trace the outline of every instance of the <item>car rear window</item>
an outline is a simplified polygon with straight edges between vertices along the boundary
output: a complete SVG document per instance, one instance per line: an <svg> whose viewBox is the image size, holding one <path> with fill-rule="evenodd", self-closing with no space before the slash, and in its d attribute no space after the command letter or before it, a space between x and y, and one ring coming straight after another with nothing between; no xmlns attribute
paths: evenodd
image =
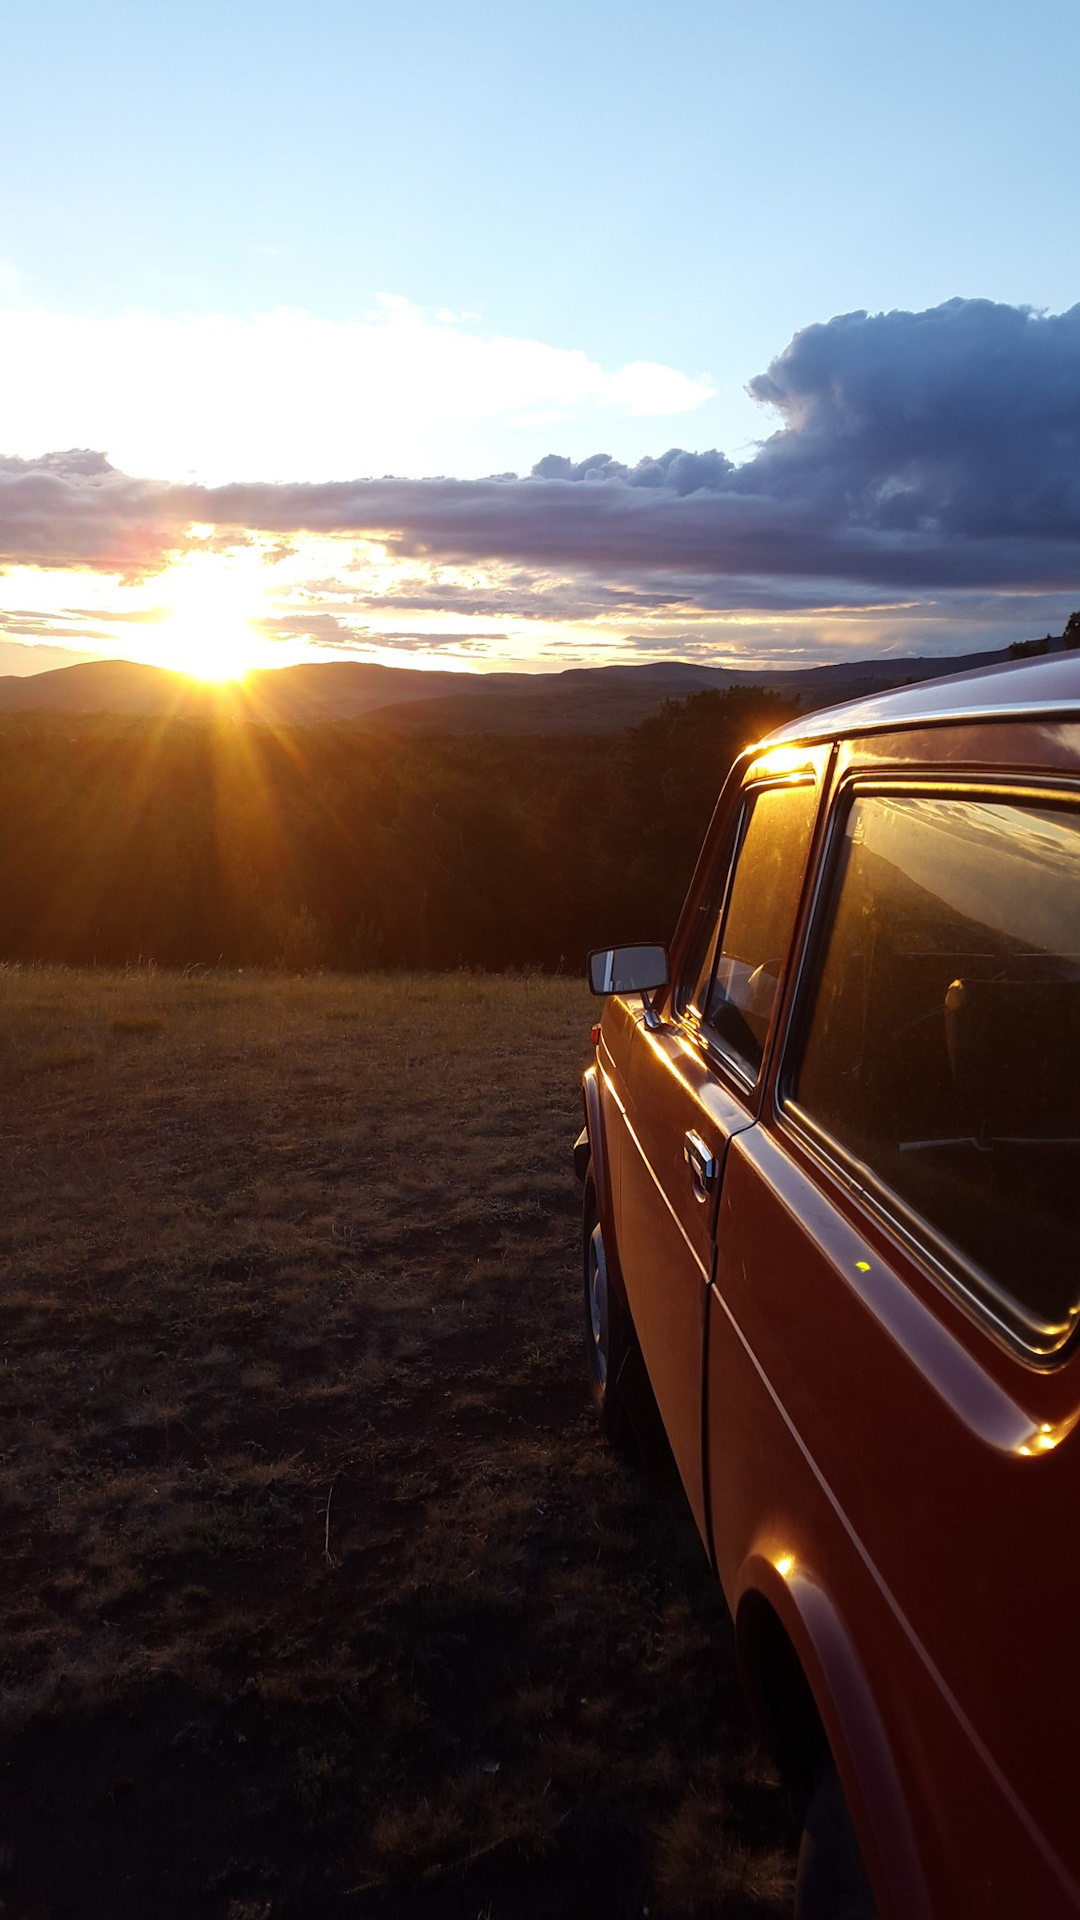
<svg viewBox="0 0 1080 1920"><path fill-rule="evenodd" d="M790 1086L790 1105L841 1151L867 1189L900 1203L899 1217L1034 1351L1048 1353L1064 1344L1080 1310L1080 1272L1075 1257L1076 1192L1080 1176L1080 813L1074 806L952 794L891 794L858 797L851 805L834 869L827 923L800 1061Z"/></svg>

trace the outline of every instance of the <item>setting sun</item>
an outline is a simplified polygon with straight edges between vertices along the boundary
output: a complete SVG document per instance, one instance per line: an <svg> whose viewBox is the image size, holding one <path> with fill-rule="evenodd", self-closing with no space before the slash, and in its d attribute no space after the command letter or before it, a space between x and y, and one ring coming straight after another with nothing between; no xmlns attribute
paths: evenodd
<svg viewBox="0 0 1080 1920"><path fill-rule="evenodd" d="M246 556L195 553L176 563L161 580L165 612L155 653L160 663L203 681L221 682L241 679L264 658L265 646L254 625L263 613L264 592L258 577L258 561Z"/></svg>

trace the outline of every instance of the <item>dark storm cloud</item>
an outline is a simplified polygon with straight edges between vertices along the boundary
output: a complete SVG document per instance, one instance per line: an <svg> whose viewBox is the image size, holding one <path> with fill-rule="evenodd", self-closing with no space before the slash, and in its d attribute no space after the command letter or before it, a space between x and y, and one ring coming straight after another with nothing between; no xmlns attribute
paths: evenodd
<svg viewBox="0 0 1080 1920"><path fill-rule="evenodd" d="M853 526L927 538L1077 540L1080 535L1080 306L1052 318L986 301L955 300L923 313L850 314L800 332L767 372L749 384L753 396L780 409L786 425L735 478L736 487L761 489Z"/></svg>
<svg viewBox="0 0 1080 1920"><path fill-rule="evenodd" d="M681 496L706 488L715 491L723 488L734 469L730 461L716 450L693 454L674 447L657 459L647 456L631 468L602 453L576 463L564 456L550 454L532 468L532 478L566 480L616 480L635 487L664 488Z"/></svg>
<svg viewBox="0 0 1080 1920"><path fill-rule="evenodd" d="M734 467L721 453L674 450L629 467L601 453L579 462L548 454L526 478L382 480L322 484L179 486L123 476L99 455L80 451L36 461L0 460L0 559L54 566L85 564L135 571L158 565L194 521L227 535L319 533L380 538L398 559L520 568L592 597L718 607L736 602L741 587L760 603L772 593L789 605L797 582L813 583L813 600L847 598L854 584L882 595L984 589L1070 591L1080 585L1080 307L1053 317L982 301L956 300L924 313L849 314L801 331L749 390L780 413L782 425L743 466Z"/></svg>

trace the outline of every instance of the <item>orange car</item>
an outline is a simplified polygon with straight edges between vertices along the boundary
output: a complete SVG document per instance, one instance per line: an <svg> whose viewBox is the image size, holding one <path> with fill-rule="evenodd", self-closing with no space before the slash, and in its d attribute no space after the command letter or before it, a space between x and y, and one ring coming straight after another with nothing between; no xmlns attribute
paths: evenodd
<svg viewBox="0 0 1080 1920"><path fill-rule="evenodd" d="M591 985L606 998L576 1160L583 1181L586 1325L594 1389L608 1433L646 1423L654 1399L704 1542L731 1605L744 1684L764 1738L806 1809L795 1907L798 1917L881 1914L883 1920L1052 1920L1080 1914L1079 1688L1068 1652L1080 1615L1079 1265L1075 1232L1080 1190L1080 656L1063 654L903 690L802 719L742 756L725 786L671 947L614 948L590 957Z"/></svg>

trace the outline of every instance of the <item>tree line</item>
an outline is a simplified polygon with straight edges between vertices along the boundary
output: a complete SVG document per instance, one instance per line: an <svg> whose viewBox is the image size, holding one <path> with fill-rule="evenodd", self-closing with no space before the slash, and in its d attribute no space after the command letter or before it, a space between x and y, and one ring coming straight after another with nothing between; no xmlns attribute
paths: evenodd
<svg viewBox="0 0 1080 1920"><path fill-rule="evenodd" d="M792 703L754 688L670 700L646 722L613 736L434 736L354 722L281 729L222 721L27 714L0 717L0 959L62 963L450 969L455 967L577 969L591 945L670 935L721 783L738 751L795 711Z"/></svg>
<svg viewBox="0 0 1080 1920"><path fill-rule="evenodd" d="M1075 611L1070 615L1061 636L1055 636L1048 633L1045 638L1009 644L1007 655L1009 660L1019 660L1046 655L1051 652L1075 650L1080 649L1080 611Z"/></svg>

